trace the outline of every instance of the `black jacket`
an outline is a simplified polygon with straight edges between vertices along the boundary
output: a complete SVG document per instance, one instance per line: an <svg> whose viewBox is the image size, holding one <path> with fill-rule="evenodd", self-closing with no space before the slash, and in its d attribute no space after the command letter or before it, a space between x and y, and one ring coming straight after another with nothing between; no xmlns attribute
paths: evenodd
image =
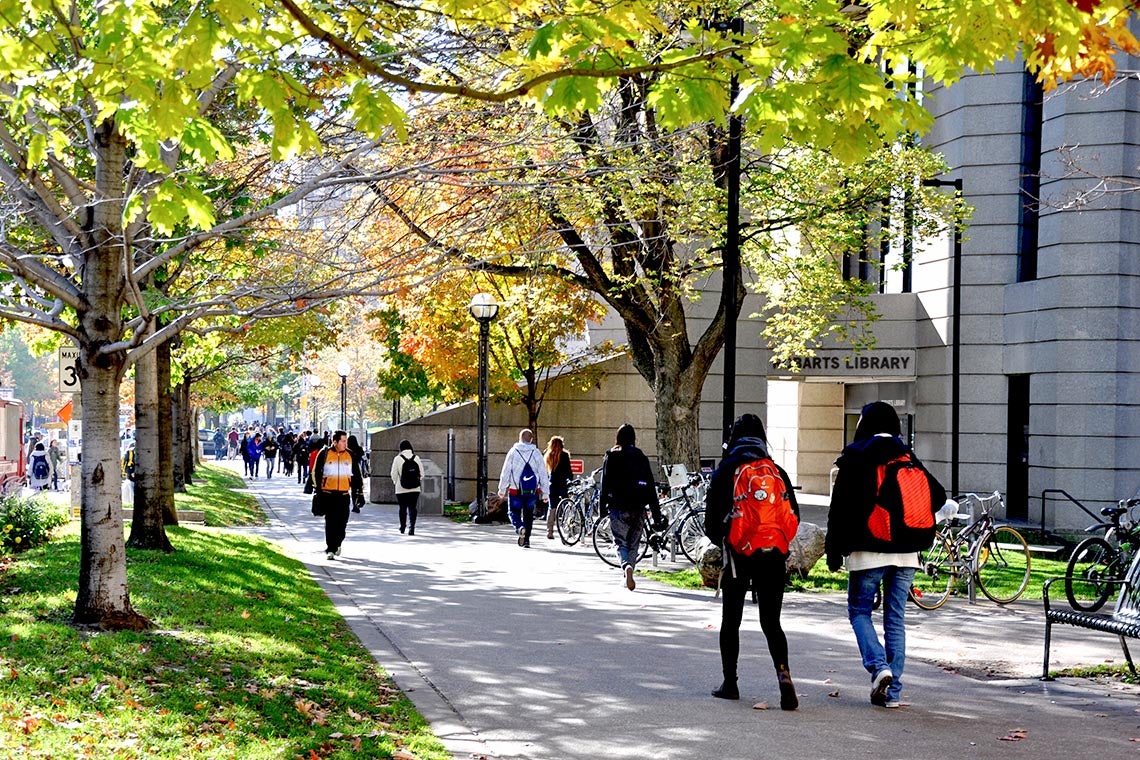
<svg viewBox="0 0 1140 760"><path fill-rule="evenodd" d="M649 461L643 452L634 445L622 447L616 446L607 452L603 461L600 503L602 509L631 513L636 513L648 504L655 518L659 515L660 510L655 481Z"/></svg>
<svg viewBox="0 0 1140 760"><path fill-rule="evenodd" d="M570 457L566 451L562 451L557 464L554 469L550 474L550 490L551 494L566 494L569 482L573 475L571 470Z"/></svg>
<svg viewBox="0 0 1140 760"><path fill-rule="evenodd" d="M706 493L705 532L709 539L718 546L723 545L727 529L726 520L732 509L735 470L741 464L770 456L763 441L758 438L745 437L736 440L726 452L724 458L712 474L709 488ZM785 470L777 464L777 469L787 489L792 508L798 519L799 511L794 489L789 477Z"/></svg>
<svg viewBox="0 0 1140 760"><path fill-rule="evenodd" d="M854 442L845 447L836 462L839 469L832 492L825 545L829 567L838 568L842 562L842 557L858 551L899 553L924 550L929 547L929 542L922 546L886 542L871 535L868 520L874 507L877 493L877 467L906 453L909 449L899 438L891 436L874 436L864 440ZM920 461L912 453L915 462Z"/></svg>

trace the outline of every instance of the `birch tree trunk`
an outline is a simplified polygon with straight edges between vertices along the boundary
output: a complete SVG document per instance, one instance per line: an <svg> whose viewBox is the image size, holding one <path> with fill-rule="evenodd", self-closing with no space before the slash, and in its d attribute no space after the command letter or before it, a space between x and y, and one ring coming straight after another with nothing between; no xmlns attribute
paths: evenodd
<svg viewBox="0 0 1140 760"><path fill-rule="evenodd" d="M131 531L126 545L134 548L172 552L173 547L164 531L164 510L161 494L161 476L162 462L160 436L160 428L167 426L166 419L160 413L158 385L158 359L156 351L147 351L135 361L135 390L136 438L134 496Z"/></svg>

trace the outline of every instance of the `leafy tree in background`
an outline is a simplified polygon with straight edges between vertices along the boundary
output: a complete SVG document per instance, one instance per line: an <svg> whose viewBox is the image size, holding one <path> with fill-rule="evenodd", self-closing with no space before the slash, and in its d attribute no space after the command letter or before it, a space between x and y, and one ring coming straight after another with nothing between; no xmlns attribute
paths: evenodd
<svg viewBox="0 0 1140 760"><path fill-rule="evenodd" d="M508 3L462 0L425 3L414 9L384 2L343 8L285 0L248 3L218 0L184 6L159 2L62 4L0 0L0 178L5 225L0 243L0 315L64 333L79 347L85 430L82 472L82 557L74 621L116 628L148 625L130 606L119 513L117 429L118 387L127 365L197 320L228 314L240 317L281 315L313 289L287 282L189 304L172 305L150 289L150 277L166 265L176 269L202 241L240 235L319 188L342 181L352 158L331 160L317 177L285 178L280 196L237 217L219 217L205 167L234 156L234 137L224 131L235 111L245 113L251 139L270 147L270 159L280 162L321 147L311 116L330 115L372 140L406 132L394 90L502 102L525 97L552 114L571 117L597 107L600 96L633 77L654 74L643 96L662 125L670 128L724 117L726 71L737 67L744 90L737 105L767 152L790 141L851 158L868 155L899 132L921 127L925 116L919 105L894 97L910 68L891 66L906 57L940 82L953 80L964 65L980 70L1023 45L1030 65L1049 77L1109 70L1113 50L1138 48L1128 29L1133 6L1117 0L1079 7L1057 0L1028 3L882 3L846 16L833 4L790 3L771 9L712 4L572 1L554 6L530 0ZM704 33L698 12L748 10L755 27L736 39ZM321 293L336 296L335 277Z"/></svg>

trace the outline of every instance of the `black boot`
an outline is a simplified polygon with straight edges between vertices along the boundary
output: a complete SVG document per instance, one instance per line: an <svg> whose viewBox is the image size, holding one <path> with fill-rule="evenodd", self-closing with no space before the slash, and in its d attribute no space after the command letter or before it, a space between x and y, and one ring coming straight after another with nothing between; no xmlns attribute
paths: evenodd
<svg viewBox="0 0 1140 760"><path fill-rule="evenodd" d="M722 699L731 700L739 700L740 696L736 679L730 679L726 678L722 684L711 692L712 696Z"/></svg>
<svg viewBox="0 0 1140 760"><path fill-rule="evenodd" d="M779 688L781 699L781 709L787 711L795 710L799 707L798 697L788 668L785 664L777 667L777 675Z"/></svg>

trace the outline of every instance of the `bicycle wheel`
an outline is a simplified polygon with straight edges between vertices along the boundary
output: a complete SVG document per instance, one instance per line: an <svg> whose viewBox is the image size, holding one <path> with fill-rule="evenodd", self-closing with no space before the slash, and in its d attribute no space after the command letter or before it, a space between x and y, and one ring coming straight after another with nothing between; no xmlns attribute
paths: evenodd
<svg viewBox="0 0 1140 760"><path fill-rule="evenodd" d="M604 515L596 523L592 532L592 538L595 551L604 562L615 567L620 567L621 563L614 540L609 515ZM647 528L643 532L637 556L637 562L643 559L649 554L651 533Z"/></svg>
<svg viewBox="0 0 1140 760"><path fill-rule="evenodd" d="M1015 529L1008 526L998 526L984 538L977 556L975 575L979 589L991 600L1000 604L1010 603L1021 596L1028 584L1031 564L1029 548L1025 540Z"/></svg>
<svg viewBox="0 0 1140 760"><path fill-rule="evenodd" d="M909 594L911 601L920 608L926 610L934 610L942 606L947 600L956 578L956 569L954 563L954 553L950 544L940 533L935 533L935 540L930 549L920 553L921 568L916 571Z"/></svg>
<svg viewBox="0 0 1140 760"><path fill-rule="evenodd" d="M585 520L582 510L577 502L569 497L565 497L558 502L556 514L556 525L561 540L564 545L571 546L579 542L583 535Z"/></svg>
<svg viewBox="0 0 1140 760"><path fill-rule="evenodd" d="M682 520L677 529L678 544L685 557L694 564L698 562L702 553L701 548L705 539L704 524L705 509L701 508L692 510Z"/></svg>
<svg viewBox="0 0 1140 760"><path fill-rule="evenodd" d="M610 519L608 515L597 520L592 533L592 539L595 552L606 563L615 567L620 567L620 561L617 554L610 523Z"/></svg>
<svg viewBox="0 0 1140 760"><path fill-rule="evenodd" d="M1112 592L1113 584L1104 582L1119 575L1119 553L1102 537L1091 537L1081 542L1074 550L1067 566L1064 585L1065 593L1070 605L1074 609L1087 612L1095 612L1105 604Z"/></svg>

